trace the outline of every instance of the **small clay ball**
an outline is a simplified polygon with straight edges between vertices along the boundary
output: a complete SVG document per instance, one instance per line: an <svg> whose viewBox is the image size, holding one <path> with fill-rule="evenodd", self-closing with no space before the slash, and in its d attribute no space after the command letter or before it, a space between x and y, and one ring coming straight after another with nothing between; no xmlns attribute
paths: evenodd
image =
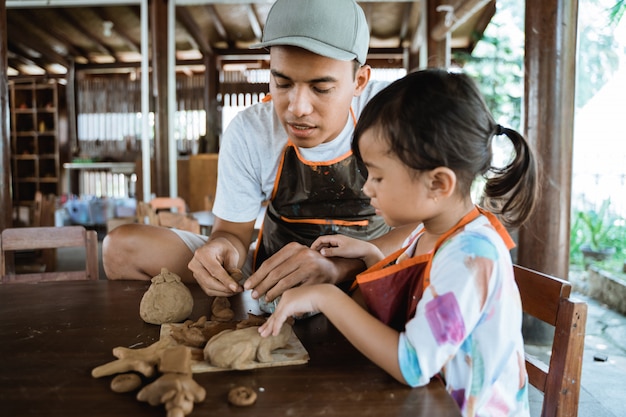
<svg viewBox="0 0 626 417"><path fill-rule="evenodd" d="M111 391L118 393L124 393L133 391L137 389L141 386L142 382L141 378L139 375L132 373L126 373L122 374L119 374L114 377L111 382Z"/></svg>
<svg viewBox="0 0 626 417"><path fill-rule="evenodd" d="M175 323L184 321L191 314L193 307L193 298L190 291L182 282L180 277L164 268L162 268L161 273L151 279L152 283L149 288L143 296L140 305L140 315L143 320L148 323L160 325L166 323Z"/></svg>
<svg viewBox="0 0 626 417"><path fill-rule="evenodd" d="M249 406L255 403L257 398L257 394L252 388L245 386L238 386L230 390L228 394L228 402L236 406Z"/></svg>

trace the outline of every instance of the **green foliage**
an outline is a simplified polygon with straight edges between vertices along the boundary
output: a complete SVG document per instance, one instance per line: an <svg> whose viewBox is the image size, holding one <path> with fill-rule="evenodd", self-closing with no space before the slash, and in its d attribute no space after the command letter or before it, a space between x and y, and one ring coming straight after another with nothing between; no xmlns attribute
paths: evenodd
<svg viewBox="0 0 626 417"><path fill-rule="evenodd" d="M585 261L582 250L586 248L596 251L604 251L611 249L615 251L607 262L609 264L616 263L616 269L621 270L621 266L626 258L626 220L613 214L610 210L610 200L604 200L597 210L593 209L585 210L575 210L572 215L572 223L570 231L570 263L576 265L584 265Z"/></svg>
<svg viewBox="0 0 626 417"><path fill-rule="evenodd" d="M612 8L608 8L602 4L608 2L599 0L586 0L580 3L578 33L578 50L576 66L576 107L581 108L599 91L619 68L619 46L614 37L615 24L611 24L611 10L614 10L614 18L618 18L619 12L619 3Z"/></svg>
<svg viewBox="0 0 626 417"><path fill-rule="evenodd" d="M618 0L615 5L611 7L610 12L610 22L615 25L617 25L620 21L626 11L626 0Z"/></svg>
<svg viewBox="0 0 626 417"><path fill-rule="evenodd" d="M463 53L455 53L453 59L465 72L476 80L478 86L495 118L500 124L520 130L522 123L521 119L524 87L523 73L524 61L524 36L523 25L524 3L512 0L503 0L498 2L498 10L471 55Z"/></svg>

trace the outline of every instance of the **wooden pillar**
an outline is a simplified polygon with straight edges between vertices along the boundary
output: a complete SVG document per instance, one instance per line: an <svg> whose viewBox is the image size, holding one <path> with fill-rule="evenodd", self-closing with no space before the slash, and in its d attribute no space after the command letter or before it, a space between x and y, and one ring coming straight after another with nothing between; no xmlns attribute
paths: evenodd
<svg viewBox="0 0 626 417"><path fill-rule="evenodd" d="M155 175L152 180L153 184L152 188L157 196L170 196L170 179L168 129L169 114L168 107L168 9L168 0L151 0L150 7L151 23L150 27L151 33L152 74L153 80L152 96L154 105L155 123L154 159L155 167Z"/></svg>
<svg viewBox="0 0 626 417"><path fill-rule="evenodd" d="M3 0L0 3L0 105L0 150L1 168L2 172L0 176L0 201L2 208L0 218L0 231L12 226L12 211L13 213L11 190L11 161L10 136L9 132L10 120L8 78L8 65L7 56L8 52L7 37L7 23L6 2Z"/></svg>
<svg viewBox="0 0 626 417"><path fill-rule="evenodd" d="M519 232L517 263L521 265L563 278L568 277L573 133L575 79L576 32L578 0L526 0L525 37L525 135L535 149L542 174L540 181L542 193L533 216ZM542 339L540 330L535 336Z"/></svg>
<svg viewBox="0 0 626 417"><path fill-rule="evenodd" d="M216 153L219 149L219 134L221 131L221 116L219 112L217 99L219 82L219 74L217 61L214 55L209 55L204 58L205 66L205 97L204 97L206 113L206 145L204 151L207 153Z"/></svg>
<svg viewBox="0 0 626 417"><path fill-rule="evenodd" d="M436 0L428 0L427 3L427 57L427 67L446 67L447 63L446 58L449 46L446 38L440 41L434 40L431 34L433 30L445 16L445 12L437 11L437 7L443 4L448 4L448 1Z"/></svg>

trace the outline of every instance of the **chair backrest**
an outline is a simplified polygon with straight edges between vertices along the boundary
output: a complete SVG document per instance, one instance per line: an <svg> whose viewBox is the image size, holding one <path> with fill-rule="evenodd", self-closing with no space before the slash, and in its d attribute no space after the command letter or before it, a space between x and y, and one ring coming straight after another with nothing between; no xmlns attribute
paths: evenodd
<svg viewBox="0 0 626 417"><path fill-rule="evenodd" d="M185 200L179 197L156 197L150 200L149 204L157 213L161 210L170 210L175 207L177 213L181 214L185 214L187 212L186 208L186 204Z"/></svg>
<svg viewBox="0 0 626 417"><path fill-rule="evenodd" d="M81 280L97 280L99 272L98 260L97 233L92 230L87 230L82 226L65 226L61 227L30 227L10 228L3 230L0 236L0 282L5 283L52 281ZM34 273L16 274L12 260L15 251L57 248L65 248L67 247L81 247L85 249L85 268L77 271L46 271Z"/></svg>
<svg viewBox="0 0 626 417"><path fill-rule="evenodd" d="M172 212L165 210L157 212L153 206L140 201L137 205L137 218L140 223L189 231L198 234L202 233L201 232L199 221L190 214L176 212Z"/></svg>
<svg viewBox="0 0 626 417"><path fill-rule="evenodd" d="M549 365L526 353L526 365L530 384L542 392L544 396L541 417L577 416L580 388L587 308L586 303L570 299L571 284L567 281L523 267L514 265L515 278L520 292L523 310L526 314L555 327Z"/></svg>

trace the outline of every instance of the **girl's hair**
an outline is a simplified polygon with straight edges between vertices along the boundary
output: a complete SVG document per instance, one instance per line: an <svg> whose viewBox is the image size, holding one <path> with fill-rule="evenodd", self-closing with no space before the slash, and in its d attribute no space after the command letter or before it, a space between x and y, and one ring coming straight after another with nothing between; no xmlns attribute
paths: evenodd
<svg viewBox="0 0 626 417"><path fill-rule="evenodd" d="M417 171L431 170L441 166L450 168L457 176L458 191L464 195L469 194L473 182L479 175L486 179L483 204L490 210L499 215L506 225L516 227L522 224L531 214L538 192L538 176L536 162L533 152L526 140L515 130L503 128L496 123L474 82L466 74L449 72L441 69L428 69L411 73L389 85L369 101L359 118L355 131L352 146L354 154L360 158L359 139L366 130L374 129L377 136L388 141L391 153L395 154L406 166ZM492 167L492 138L500 134L506 135L514 146L515 155L512 161L503 167Z"/></svg>

